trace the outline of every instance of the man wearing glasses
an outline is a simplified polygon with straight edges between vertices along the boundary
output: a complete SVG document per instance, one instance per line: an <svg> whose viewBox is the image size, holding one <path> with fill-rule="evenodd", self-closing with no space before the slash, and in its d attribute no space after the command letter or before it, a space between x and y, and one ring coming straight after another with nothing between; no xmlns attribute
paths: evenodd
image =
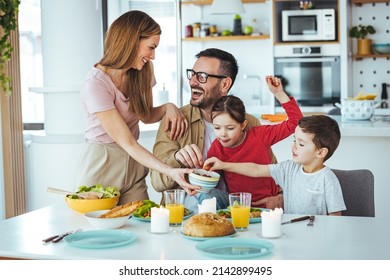
<svg viewBox="0 0 390 280"><path fill-rule="evenodd" d="M192 69L187 69L186 73L191 91L191 99L189 104L181 108L183 113L189 122L189 128L181 138L174 141L170 139L166 131L164 131L164 125L160 125L153 150L153 154L162 161L171 166L177 168L202 168L204 160L207 158L207 152L215 138L213 127L211 120L211 110L216 101L221 97L227 95L234 83L238 72L238 67L237 62L233 55L220 49L211 48L202 51L196 55L197 59ZM168 189L179 188L176 182L166 175L150 170L151 182L156 191L161 192ZM258 201L259 205L264 203L267 208L283 207L283 197L280 195L276 197L268 198ZM189 196L186 199L186 207L197 212L197 207L199 196L195 191L188 191ZM217 208L226 208L229 204L227 196L219 195L218 191L210 194L217 196ZM247 114L248 123L247 128L260 125L259 120L254 116ZM227 189L222 179L216 188L227 193ZM275 156L273 161L276 162ZM164 124L163 120L160 124Z"/></svg>

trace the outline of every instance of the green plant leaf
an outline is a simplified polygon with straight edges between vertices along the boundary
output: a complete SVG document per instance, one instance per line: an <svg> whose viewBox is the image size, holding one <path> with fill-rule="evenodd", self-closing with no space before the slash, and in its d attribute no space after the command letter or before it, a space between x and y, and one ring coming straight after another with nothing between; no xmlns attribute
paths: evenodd
<svg viewBox="0 0 390 280"><path fill-rule="evenodd" d="M374 27L370 25L365 25L359 24L358 26L354 26L351 28L349 33L350 37L360 39L364 39L366 38L368 34L372 34L376 33L376 31Z"/></svg>
<svg viewBox="0 0 390 280"><path fill-rule="evenodd" d="M19 7L21 0L8 0L6 1L0 1L0 25L2 29L0 40L0 70L3 70L6 63L10 60L13 48L9 41L8 41L11 31L16 29L17 25L17 16ZM1 72L0 77L0 81L1 87L6 94L9 95L12 89L11 84L12 81L10 77Z"/></svg>

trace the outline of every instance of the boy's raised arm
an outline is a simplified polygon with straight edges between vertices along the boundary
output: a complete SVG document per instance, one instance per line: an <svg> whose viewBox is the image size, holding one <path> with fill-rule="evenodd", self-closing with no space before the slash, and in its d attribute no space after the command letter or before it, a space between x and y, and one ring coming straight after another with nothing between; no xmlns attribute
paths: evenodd
<svg viewBox="0 0 390 280"><path fill-rule="evenodd" d="M205 161L204 166L211 166L210 170L213 171L223 170L239 174L250 177L270 177L269 167L268 165L264 165L253 163L238 163L224 162L215 157L211 157Z"/></svg>

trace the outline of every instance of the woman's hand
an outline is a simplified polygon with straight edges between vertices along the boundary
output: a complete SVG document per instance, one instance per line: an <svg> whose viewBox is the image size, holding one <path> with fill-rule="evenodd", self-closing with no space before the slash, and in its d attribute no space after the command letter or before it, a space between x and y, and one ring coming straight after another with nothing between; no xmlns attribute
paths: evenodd
<svg viewBox="0 0 390 280"><path fill-rule="evenodd" d="M199 186L195 186L190 184L186 181L186 174L192 173L193 171L192 169L176 168L171 168L168 173L167 175L169 176L176 182L181 186L181 188L185 190L188 195L195 195L200 188Z"/></svg>
<svg viewBox="0 0 390 280"><path fill-rule="evenodd" d="M170 134L169 137L171 140L175 140L183 136L183 135L188 128L188 122L184 115L175 105L171 103L167 103L166 105L165 103L166 108L165 119L165 129L164 131L166 132L170 130Z"/></svg>

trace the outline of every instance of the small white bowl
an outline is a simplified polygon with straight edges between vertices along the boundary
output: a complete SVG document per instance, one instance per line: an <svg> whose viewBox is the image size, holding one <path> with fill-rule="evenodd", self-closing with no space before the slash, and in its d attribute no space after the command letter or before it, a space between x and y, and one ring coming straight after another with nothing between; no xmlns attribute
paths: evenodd
<svg viewBox="0 0 390 280"><path fill-rule="evenodd" d="M372 46L375 52L379 54L390 54L390 44L388 43L386 44L373 44Z"/></svg>
<svg viewBox="0 0 390 280"><path fill-rule="evenodd" d="M207 193L209 192L216 187L220 178L220 176L217 172L202 170L204 169L194 169L193 173L191 173L188 175L190 184L197 186L200 186L201 188L198 192Z"/></svg>
<svg viewBox="0 0 390 280"><path fill-rule="evenodd" d="M99 216L109 211L110 210L98 210L100 211L95 211L86 213L85 212L84 217L88 220L89 224L98 229L113 229L122 227L126 222L129 219L130 215L116 218L99 218Z"/></svg>
<svg viewBox="0 0 390 280"><path fill-rule="evenodd" d="M203 169L194 169L192 174L191 172L188 176L198 180L210 182L214 182L216 181L218 182L220 178L220 174L216 172L211 171L207 171Z"/></svg>

